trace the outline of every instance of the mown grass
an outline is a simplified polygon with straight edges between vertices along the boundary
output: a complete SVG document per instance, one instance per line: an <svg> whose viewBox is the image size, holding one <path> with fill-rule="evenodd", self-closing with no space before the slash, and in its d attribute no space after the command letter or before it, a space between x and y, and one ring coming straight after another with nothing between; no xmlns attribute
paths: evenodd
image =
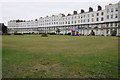
<svg viewBox="0 0 120 80"><path fill-rule="evenodd" d="M118 77L118 37L112 37L106 36L108 37L100 36L70 36L60 35L45 37L41 37L38 35L23 35L15 36L17 35L13 35L11 36L3 36L3 52L2 57L3 65L3 78L114 78Z"/></svg>

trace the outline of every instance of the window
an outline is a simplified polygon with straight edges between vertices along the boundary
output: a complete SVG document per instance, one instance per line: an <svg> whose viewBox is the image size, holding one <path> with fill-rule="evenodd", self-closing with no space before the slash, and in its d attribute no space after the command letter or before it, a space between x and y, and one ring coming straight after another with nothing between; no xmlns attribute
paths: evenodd
<svg viewBox="0 0 120 80"><path fill-rule="evenodd" d="M111 23L111 27L113 27L113 23Z"/></svg>
<svg viewBox="0 0 120 80"><path fill-rule="evenodd" d="M76 21L75 22L76 24Z"/></svg>
<svg viewBox="0 0 120 80"><path fill-rule="evenodd" d="M96 21L99 21L99 18L96 18Z"/></svg>
<svg viewBox="0 0 120 80"><path fill-rule="evenodd" d="M89 18L88 21L89 23Z"/></svg>
<svg viewBox="0 0 120 80"><path fill-rule="evenodd" d="M68 24L70 24L70 21L68 21Z"/></svg>
<svg viewBox="0 0 120 80"><path fill-rule="evenodd" d="M89 18L89 13L88 16Z"/></svg>
<svg viewBox="0 0 120 80"><path fill-rule="evenodd" d="M104 12L102 12L101 15L104 15Z"/></svg>
<svg viewBox="0 0 120 80"><path fill-rule="evenodd" d="M107 24L106 27L109 27L109 24Z"/></svg>
<svg viewBox="0 0 120 80"><path fill-rule="evenodd" d="M111 18L113 18L113 14L112 13Z"/></svg>
<svg viewBox="0 0 120 80"><path fill-rule="evenodd" d="M111 8L111 12L113 12L113 8Z"/></svg>
<svg viewBox="0 0 120 80"><path fill-rule="evenodd" d="M109 9L107 9L107 13L109 13Z"/></svg>
<svg viewBox="0 0 120 80"><path fill-rule="evenodd" d="M73 25L73 20L72 23Z"/></svg>
<svg viewBox="0 0 120 80"><path fill-rule="evenodd" d="M107 15L107 19L109 19L109 15Z"/></svg>
<svg viewBox="0 0 120 80"><path fill-rule="evenodd" d="M85 23L85 20L84 21Z"/></svg>
<svg viewBox="0 0 120 80"><path fill-rule="evenodd" d="M82 16L81 14L81 18L84 18Z"/></svg>
<svg viewBox="0 0 120 80"><path fill-rule="evenodd" d="M99 13L97 13L97 16L99 16Z"/></svg>
<svg viewBox="0 0 120 80"><path fill-rule="evenodd" d="M94 22L94 19L92 17L92 22Z"/></svg>
<svg viewBox="0 0 120 80"><path fill-rule="evenodd" d="M117 23L115 23L115 26L117 26Z"/></svg>
<svg viewBox="0 0 120 80"><path fill-rule="evenodd" d="M102 21L105 19L102 17L101 20Z"/></svg>
<svg viewBox="0 0 120 80"><path fill-rule="evenodd" d="M76 15L75 18L76 20Z"/></svg>
<svg viewBox="0 0 120 80"><path fill-rule="evenodd" d="M115 18L118 18L118 15L116 13Z"/></svg>
<svg viewBox="0 0 120 80"><path fill-rule="evenodd" d="M85 19L85 14L84 17Z"/></svg>
<svg viewBox="0 0 120 80"><path fill-rule="evenodd" d="M89 24L88 27L90 27Z"/></svg>
<svg viewBox="0 0 120 80"><path fill-rule="evenodd" d="M94 14L92 14L92 17L94 17Z"/></svg>
<svg viewBox="0 0 120 80"><path fill-rule="evenodd" d="M118 8L115 8L115 11L118 11Z"/></svg>
<svg viewBox="0 0 120 80"><path fill-rule="evenodd" d="M66 23L67 25L67 22Z"/></svg>

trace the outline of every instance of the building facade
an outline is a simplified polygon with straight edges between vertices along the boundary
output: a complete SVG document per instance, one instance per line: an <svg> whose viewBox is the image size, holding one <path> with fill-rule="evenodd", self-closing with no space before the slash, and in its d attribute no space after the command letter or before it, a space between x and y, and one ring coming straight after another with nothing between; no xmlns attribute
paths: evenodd
<svg viewBox="0 0 120 80"><path fill-rule="evenodd" d="M55 15L43 17L41 17L38 19L26 21L24 20L12 20L8 22L8 32L11 33L36 33L38 34L43 32L48 33L56 33L56 30L60 29L60 34L65 34L69 33L73 30L79 30L80 34L83 35L90 35L91 31L94 31L95 33L95 35L104 35L104 36L108 35L112 35L113 32L116 32L116 35L119 35L120 33L120 2L119 2L115 4L110 4L105 6L105 10L104 8L103 10L101 6L98 6L98 10L97 11L93 11L93 8L89 7L89 11L87 12L86 12L82 9L80 13L76 12L78 11L73 11L73 14L69 14L65 16L64 14L60 13L59 15Z"/></svg>

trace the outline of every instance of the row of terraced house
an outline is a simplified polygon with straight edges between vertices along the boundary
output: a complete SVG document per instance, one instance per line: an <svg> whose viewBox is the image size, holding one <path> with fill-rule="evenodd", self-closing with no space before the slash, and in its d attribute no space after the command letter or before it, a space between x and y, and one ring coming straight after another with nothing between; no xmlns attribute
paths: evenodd
<svg viewBox="0 0 120 80"><path fill-rule="evenodd" d="M92 7L89 7L89 11L85 12L82 8L80 13L76 12L78 11L73 11L73 14L71 14L65 15L61 13L58 15L47 16L45 17L41 17L38 19L26 21L27 20L10 20L8 23L8 33L37 33L35 34L44 33L56 33L56 30L60 29L60 34L65 34L69 33L73 30L79 30L79 33L83 35L90 35L91 31L94 31L95 35L112 35L112 34L114 31L116 35L119 35L120 33L120 2L119 2L115 4L110 4L105 6L105 9L101 9L103 8L99 5L98 6L97 11L94 11Z"/></svg>

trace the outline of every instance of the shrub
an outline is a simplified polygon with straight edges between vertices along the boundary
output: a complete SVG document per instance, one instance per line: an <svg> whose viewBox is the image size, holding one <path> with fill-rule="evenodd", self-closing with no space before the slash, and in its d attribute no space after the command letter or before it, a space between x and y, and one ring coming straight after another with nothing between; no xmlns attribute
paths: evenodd
<svg viewBox="0 0 120 80"><path fill-rule="evenodd" d="M9 33L2 33L2 35L12 35Z"/></svg>
<svg viewBox="0 0 120 80"><path fill-rule="evenodd" d="M105 36L103 34L100 36Z"/></svg>
<svg viewBox="0 0 120 80"><path fill-rule="evenodd" d="M56 33L54 32L52 33L49 34L51 35L56 35Z"/></svg>
<svg viewBox="0 0 120 80"><path fill-rule="evenodd" d="M30 35L32 33L22 33L25 35Z"/></svg>
<svg viewBox="0 0 120 80"><path fill-rule="evenodd" d="M71 33L65 33L65 35L71 35Z"/></svg>
<svg viewBox="0 0 120 80"><path fill-rule="evenodd" d="M92 30L90 34L91 35L95 36L95 34L93 30Z"/></svg>
<svg viewBox="0 0 120 80"><path fill-rule="evenodd" d="M116 30L115 30L111 32L111 36L116 36L117 32Z"/></svg>
<svg viewBox="0 0 120 80"><path fill-rule="evenodd" d="M14 33L14 35L24 35L21 33Z"/></svg>
<svg viewBox="0 0 120 80"><path fill-rule="evenodd" d="M41 32L38 34L43 34Z"/></svg>
<svg viewBox="0 0 120 80"><path fill-rule="evenodd" d="M84 34L79 34L82 36L84 36Z"/></svg>
<svg viewBox="0 0 120 80"><path fill-rule="evenodd" d="M41 37L48 37L48 34L47 33L43 33L42 32Z"/></svg>
<svg viewBox="0 0 120 80"><path fill-rule="evenodd" d="M59 34L62 35L64 34Z"/></svg>
<svg viewBox="0 0 120 80"><path fill-rule="evenodd" d="M66 34L69 35L71 35L71 33Z"/></svg>
<svg viewBox="0 0 120 80"><path fill-rule="evenodd" d="M33 31L32 34L35 34Z"/></svg>

